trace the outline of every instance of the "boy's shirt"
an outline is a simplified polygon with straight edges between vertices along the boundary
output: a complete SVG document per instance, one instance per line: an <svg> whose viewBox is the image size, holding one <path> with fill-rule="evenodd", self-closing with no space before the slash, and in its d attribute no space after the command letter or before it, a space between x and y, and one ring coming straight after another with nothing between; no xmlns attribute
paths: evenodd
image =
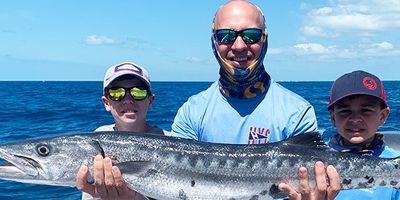
<svg viewBox="0 0 400 200"><path fill-rule="evenodd" d="M390 148L384 144L383 138L382 134L377 133L373 141L370 145L366 146L351 146L353 147L343 145L343 138L339 134L333 135L328 143L328 145L338 151L345 152L370 154L376 157L383 158L394 158L400 156L400 152ZM374 189L361 189L341 190L335 200L352 200L356 199L371 200L400 200L400 191L394 188L390 187L379 187Z"/></svg>
<svg viewBox="0 0 400 200"><path fill-rule="evenodd" d="M109 125L104 125L100 127L99 127L93 132L108 131L116 131L115 126L115 124L111 124ZM166 134L168 131L162 129L156 126L151 126L151 129L147 132L149 133L162 134Z"/></svg>

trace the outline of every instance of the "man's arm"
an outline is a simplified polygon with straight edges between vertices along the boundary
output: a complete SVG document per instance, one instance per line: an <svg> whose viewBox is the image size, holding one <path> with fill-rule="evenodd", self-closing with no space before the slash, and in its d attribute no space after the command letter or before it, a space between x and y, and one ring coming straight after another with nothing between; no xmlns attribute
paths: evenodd
<svg viewBox="0 0 400 200"><path fill-rule="evenodd" d="M294 122L289 125L291 132L289 137L304 133L309 132L317 131L318 127L317 122L317 120L314 108L313 109L312 105L308 105L305 109L296 116L295 117Z"/></svg>
<svg viewBox="0 0 400 200"><path fill-rule="evenodd" d="M194 116L193 118L193 113L189 113L191 112L189 105L190 106L188 102L185 102L178 110L171 127L171 132L167 134L171 136L178 137L192 139L197 140L199 139L197 133L193 124Z"/></svg>

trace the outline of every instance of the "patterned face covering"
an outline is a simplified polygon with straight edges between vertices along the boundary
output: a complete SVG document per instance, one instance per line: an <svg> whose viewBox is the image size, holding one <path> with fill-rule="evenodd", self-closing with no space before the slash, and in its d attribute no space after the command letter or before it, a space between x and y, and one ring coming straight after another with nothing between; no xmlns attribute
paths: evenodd
<svg viewBox="0 0 400 200"><path fill-rule="evenodd" d="M221 92L226 96L234 98L239 98L243 99L256 97L258 95L265 93L267 90L270 78L264 67L263 62L268 47L268 43L265 35L264 40L260 55L258 59L248 67L244 69L237 68L231 65L223 58L222 58L217 49L218 43L213 36L211 38L212 46L214 54L220 66L220 75L219 84Z"/></svg>
<svg viewBox="0 0 400 200"><path fill-rule="evenodd" d="M369 154L371 155L378 156L382 153L385 147L385 145L383 139L384 135L379 133L375 133L374 140L369 144L362 146L358 146L356 145L352 146L348 146L344 145L344 138L339 134L337 134L331 137L329 142L328 145L338 151L345 153Z"/></svg>

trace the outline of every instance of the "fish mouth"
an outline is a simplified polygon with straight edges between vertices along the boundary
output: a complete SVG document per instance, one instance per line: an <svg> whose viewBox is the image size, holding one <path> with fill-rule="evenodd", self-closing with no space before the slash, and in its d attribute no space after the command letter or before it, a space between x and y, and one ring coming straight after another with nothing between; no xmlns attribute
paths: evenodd
<svg viewBox="0 0 400 200"><path fill-rule="evenodd" d="M39 176L39 170L37 170L42 168L40 164L38 162L31 158L25 156L10 154L5 153L0 150L0 178L20 178L28 176L32 177L36 177Z"/></svg>

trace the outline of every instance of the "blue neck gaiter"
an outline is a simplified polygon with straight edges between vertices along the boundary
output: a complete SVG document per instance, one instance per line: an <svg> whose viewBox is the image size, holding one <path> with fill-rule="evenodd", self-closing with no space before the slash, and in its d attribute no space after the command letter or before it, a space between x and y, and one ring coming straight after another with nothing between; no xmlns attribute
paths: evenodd
<svg viewBox="0 0 400 200"><path fill-rule="evenodd" d="M212 46L214 54L220 66L219 75L220 73L219 83L220 91L226 96L234 98L245 99L253 98L257 96L265 93L268 89L270 78L264 67L263 62L268 47L267 36L264 36L264 42L262 48L261 53L258 59L253 63L245 69L237 68L229 64L226 60L222 58L217 50L217 46L218 44L212 36L211 38Z"/></svg>

